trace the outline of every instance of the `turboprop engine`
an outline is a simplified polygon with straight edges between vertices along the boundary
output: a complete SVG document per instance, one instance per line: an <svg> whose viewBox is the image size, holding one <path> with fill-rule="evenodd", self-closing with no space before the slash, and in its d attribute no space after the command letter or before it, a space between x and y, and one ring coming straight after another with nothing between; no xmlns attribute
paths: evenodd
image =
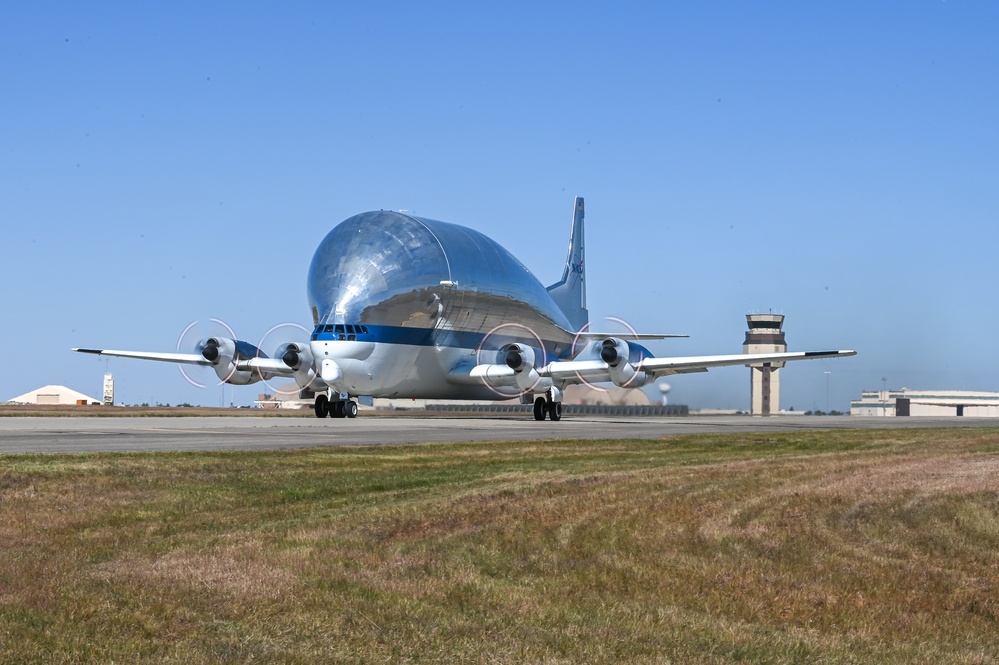
<svg viewBox="0 0 999 665"><path fill-rule="evenodd" d="M498 364L504 364L515 372L517 385L523 391L541 392L551 387L551 379L541 377L536 368L537 355L534 348L520 343L511 343L502 347L498 354Z"/></svg>
<svg viewBox="0 0 999 665"><path fill-rule="evenodd" d="M313 351L310 346L293 342L280 345L275 353L275 358L280 358L283 363L295 372L293 376L297 384L302 388L310 386L317 377L315 368Z"/></svg>
<svg viewBox="0 0 999 665"><path fill-rule="evenodd" d="M211 337L199 343L198 348L202 356L211 364L220 380L233 385L247 385L255 383L263 378L258 371L248 368L240 368L241 363L252 358L268 358L258 348L253 345L243 341L220 337Z"/></svg>
<svg viewBox="0 0 999 665"><path fill-rule="evenodd" d="M651 382L654 378L645 372L636 370L630 359L632 350L626 341L614 337L603 340L599 350L600 359L607 363L610 377L615 385L626 388L639 388Z"/></svg>

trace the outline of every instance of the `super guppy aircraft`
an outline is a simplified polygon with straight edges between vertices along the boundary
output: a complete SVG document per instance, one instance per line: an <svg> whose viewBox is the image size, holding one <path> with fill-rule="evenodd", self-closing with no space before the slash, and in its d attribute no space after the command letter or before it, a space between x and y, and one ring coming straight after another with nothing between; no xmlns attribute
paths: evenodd
<svg viewBox="0 0 999 665"><path fill-rule="evenodd" d="M779 368L785 361L854 356L849 350L656 358L637 341L673 336L590 332L585 290L583 197L575 198L569 248L562 279L546 289L524 265L498 243L473 229L393 211L365 212L349 218L330 231L317 248L309 269L307 291L314 326L310 343L282 343L271 358L249 342L216 336L200 341L194 353L164 353L78 348L73 351L212 367L221 381L241 386L279 377L293 377L306 397L314 396L316 417L356 417L358 396L451 399L534 399L534 419L561 420L563 389L570 384L611 382L620 387L640 388L665 375L706 371L717 366L770 364Z"/></svg>

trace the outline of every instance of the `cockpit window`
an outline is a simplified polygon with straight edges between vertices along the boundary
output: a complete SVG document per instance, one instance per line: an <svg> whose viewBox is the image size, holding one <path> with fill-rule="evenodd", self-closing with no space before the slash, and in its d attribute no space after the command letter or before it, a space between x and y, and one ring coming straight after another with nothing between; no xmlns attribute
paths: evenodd
<svg viewBox="0 0 999 665"><path fill-rule="evenodd" d="M333 334L333 339L344 341L356 341L357 337L361 335L369 335L369 329L365 326L358 324L321 324L316 326L312 338L314 340L318 339L320 334Z"/></svg>

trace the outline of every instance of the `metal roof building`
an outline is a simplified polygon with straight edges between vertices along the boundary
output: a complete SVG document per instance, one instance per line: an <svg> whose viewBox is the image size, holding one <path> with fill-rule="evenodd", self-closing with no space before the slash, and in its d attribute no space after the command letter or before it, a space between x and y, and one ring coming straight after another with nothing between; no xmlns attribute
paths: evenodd
<svg viewBox="0 0 999 665"><path fill-rule="evenodd" d="M864 391L860 400L851 401L851 415L862 416L951 416L976 417L999 417L999 393L991 392L932 390L912 390L903 388L899 390Z"/></svg>

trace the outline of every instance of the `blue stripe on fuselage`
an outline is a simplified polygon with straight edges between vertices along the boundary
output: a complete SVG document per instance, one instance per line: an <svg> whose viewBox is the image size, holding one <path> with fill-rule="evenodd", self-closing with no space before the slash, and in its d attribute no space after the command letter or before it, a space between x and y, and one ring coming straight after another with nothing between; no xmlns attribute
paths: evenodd
<svg viewBox="0 0 999 665"><path fill-rule="evenodd" d="M368 324L364 326L368 333L349 334L349 341L366 342L372 342L418 346L433 346L455 348L477 349L486 337L486 333L475 331L441 330L426 328L372 325ZM538 341L529 335L517 336L495 333L490 338L490 347L497 349L506 344L517 342L536 348ZM555 356L562 360L569 355L571 343L571 338L567 341L541 340L547 353L552 354L553 349L557 350ZM348 341L342 338L345 334L334 332L319 332L312 335L313 341Z"/></svg>
<svg viewBox="0 0 999 665"><path fill-rule="evenodd" d="M367 333L356 333L349 336L351 341L374 342L415 345L419 346L432 345L433 329L369 325L365 326ZM319 332L313 334L312 339L316 341L345 341L347 338L344 333L330 332Z"/></svg>

